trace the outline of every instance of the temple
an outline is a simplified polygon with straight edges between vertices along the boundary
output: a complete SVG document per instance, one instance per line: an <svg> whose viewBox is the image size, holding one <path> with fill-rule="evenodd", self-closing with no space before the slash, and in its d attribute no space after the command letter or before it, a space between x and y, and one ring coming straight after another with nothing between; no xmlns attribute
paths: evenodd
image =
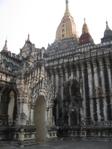
<svg viewBox="0 0 112 149"><path fill-rule="evenodd" d="M20 49L20 53L17 55L9 51L7 39L0 53L0 140L6 140L15 141L20 143L31 142L43 143L48 139L58 137L99 138L112 138L112 62L112 32L106 20L106 28L99 44L95 44L89 30L85 18L80 37L77 36L77 32L75 22L70 13L68 0L66 0L66 6L64 15L56 31L55 41L46 48L36 48L30 39L30 34L25 42L24 46Z"/></svg>

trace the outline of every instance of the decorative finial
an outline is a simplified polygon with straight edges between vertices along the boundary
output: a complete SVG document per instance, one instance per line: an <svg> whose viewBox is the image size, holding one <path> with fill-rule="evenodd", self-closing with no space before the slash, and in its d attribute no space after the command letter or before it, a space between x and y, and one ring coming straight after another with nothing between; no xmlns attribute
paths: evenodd
<svg viewBox="0 0 112 149"><path fill-rule="evenodd" d="M28 37L27 41L30 41L30 35L28 33Z"/></svg>
<svg viewBox="0 0 112 149"><path fill-rule="evenodd" d="M107 19L106 22L106 30L110 30Z"/></svg>
<svg viewBox="0 0 112 149"><path fill-rule="evenodd" d="M8 50L7 45L7 40L5 40L5 44L3 48L3 51L8 51L7 48Z"/></svg>
<svg viewBox="0 0 112 149"><path fill-rule="evenodd" d="M66 0L66 5L68 5L68 0Z"/></svg>
<svg viewBox="0 0 112 149"><path fill-rule="evenodd" d="M86 23L86 19L84 17L84 23L82 28L82 32L83 34L88 33L89 33L88 27Z"/></svg>
<svg viewBox="0 0 112 149"><path fill-rule="evenodd" d="M69 11L68 2L69 4L68 0L66 0L66 13L69 12Z"/></svg>
<svg viewBox="0 0 112 149"><path fill-rule="evenodd" d="M5 44L7 47L7 40L5 40Z"/></svg>
<svg viewBox="0 0 112 149"><path fill-rule="evenodd" d="M86 18L84 18L84 25L86 22Z"/></svg>

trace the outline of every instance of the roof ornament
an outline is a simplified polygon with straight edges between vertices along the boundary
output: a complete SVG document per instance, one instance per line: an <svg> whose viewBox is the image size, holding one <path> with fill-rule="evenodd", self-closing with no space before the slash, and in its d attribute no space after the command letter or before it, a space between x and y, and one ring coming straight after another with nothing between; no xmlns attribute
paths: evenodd
<svg viewBox="0 0 112 149"><path fill-rule="evenodd" d="M84 24L86 24L86 18L84 18Z"/></svg>
<svg viewBox="0 0 112 149"><path fill-rule="evenodd" d="M27 42L28 41L30 41L30 35L28 34Z"/></svg>
<svg viewBox="0 0 112 149"><path fill-rule="evenodd" d="M82 29L82 33L84 34L85 33L89 33L88 27L86 23L86 19L84 17L84 23Z"/></svg>
<svg viewBox="0 0 112 149"><path fill-rule="evenodd" d="M3 51L8 51L7 44L7 40L5 40L5 44L3 48Z"/></svg>
<svg viewBox="0 0 112 149"><path fill-rule="evenodd" d="M86 19L84 17L84 21L82 29L82 33L79 39L79 43L82 45L85 44L89 44L89 43L93 44L94 42L89 32L88 26L86 22Z"/></svg>
<svg viewBox="0 0 112 149"><path fill-rule="evenodd" d="M69 7L68 4L69 6L69 1L67 0L66 1L66 9L65 14L68 14L69 12Z"/></svg>
<svg viewBox="0 0 112 149"><path fill-rule="evenodd" d="M108 21L106 21L106 30L110 30L108 23Z"/></svg>
<svg viewBox="0 0 112 149"><path fill-rule="evenodd" d="M109 26L108 23L107 18L106 21L106 29L105 29L103 38L101 40L102 44L104 42L111 41L112 39L112 31Z"/></svg>
<svg viewBox="0 0 112 149"><path fill-rule="evenodd" d="M56 34L56 41L58 41L64 39L70 38L74 38L76 41L77 43L77 37L76 26L73 18L70 13L68 5L68 2L69 4L68 0L65 0L65 10L63 18L62 18L60 23L57 29Z"/></svg>

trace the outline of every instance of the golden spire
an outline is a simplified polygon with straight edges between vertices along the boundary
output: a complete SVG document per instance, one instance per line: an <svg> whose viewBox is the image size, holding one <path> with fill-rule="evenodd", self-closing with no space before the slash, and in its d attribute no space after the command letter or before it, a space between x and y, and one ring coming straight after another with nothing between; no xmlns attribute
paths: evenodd
<svg viewBox="0 0 112 149"><path fill-rule="evenodd" d="M88 27L86 23L86 19L84 17L84 23L82 29L82 34L87 33L89 33Z"/></svg>
<svg viewBox="0 0 112 149"><path fill-rule="evenodd" d="M68 0L66 0L65 3L66 5L65 12L60 24L59 25L56 32L56 40L60 40L68 38L73 38L77 39L76 26L73 18L70 14L69 11Z"/></svg>

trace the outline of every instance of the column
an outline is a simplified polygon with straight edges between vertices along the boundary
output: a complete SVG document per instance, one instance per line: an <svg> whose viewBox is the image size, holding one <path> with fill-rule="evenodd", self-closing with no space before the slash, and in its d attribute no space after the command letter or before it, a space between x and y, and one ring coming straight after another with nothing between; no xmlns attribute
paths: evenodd
<svg viewBox="0 0 112 149"><path fill-rule="evenodd" d="M34 125L34 105L31 105L31 112L30 117L31 115L30 120L31 125Z"/></svg>
<svg viewBox="0 0 112 149"><path fill-rule="evenodd" d="M73 74L73 78L76 78L76 66L74 58L73 61L72 68Z"/></svg>
<svg viewBox="0 0 112 149"><path fill-rule="evenodd" d="M64 69L65 67L65 82L69 81L68 80L68 72L66 64L65 63Z"/></svg>
<svg viewBox="0 0 112 149"><path fill-rule="evenodd" d="M58 78L59 76L58 85L58 96L59 100L58 98L59 102L59 111L60 109L59 114L60 116L59 117L61 124L63 120L63 102L62 97L63 99L63 93L62 80L62 71L60 67L58 69Z"/></svg>
<svg viewBox="0 0 112 149"><path fill-rule="evenodd" d="M104 112L104 120L107 121L107 106L105 94L105 83L103 69L104 69L103 66L101 59L99 62L100 70L101 81L103 94L103 98Z"/></svg>
<svg viewBox="0 0 112 149"><path fill-rule="evenodd" d="M76 68L76 77L78 80L79 82L79 65L77 63Z"/></svg>
<svg viewBox="0 0 112 149"><path fill-rule="evenodd" d="M59 101L60 103L59 96L59 75L58 70L56 67L54 70L54 76L55 90L55 97L57 101L56 110L56 121L57 125L59 121L59 108L60 104Z"/></svg>
<svg viewBox="0 0 112 149"><path fill-rule="evenodd" d="M53 111L53 105L52 100L49 104L49 105L46 110L47 110L46 114L47 112L47 117L48 127L52 127L56 124L54 124Z"/></svg>
<svg viewBox="0 0 112 149"><path fill-rule="evenodd" d="M91 65L89 61L87 64L88 70L87 68L88 72L88 78L89 90L90 104L90 108L91 120L94 121L94 117L93 104L93 89L92 78L93 80L92 76Z"/></svg>
<svg viewBox="0 0 112 149"><path fill-rule="evenodd" d="M2 110L2 106L1 108L2 104L1 102L3 101L1 101L2 99L1 100L2 96L2 93L0 93L0 116L2 113L1 114Z"/></svg>
<svg viewBox="0 0 112 149"><path fill-rule="evenodd" d="M63 72L61 68L59 72L60 80L60 88L61 98L63 101L63 83L64 85L63 76Z"/></svg>
<svg viewBox="0 0 112 149"><path fill-rule="evenodd" d="M110 68L111 66L109 59L109 58L104 59L106 60L106 64L108 76L109 82L109 91L110 99L111 109L112 111L112 77Z"/></svg>
<svg viewBox="0 0 112 149"><path fill-rule="evenodd" d="M86 119L87 123L90 123L90 104L89 91L88 77L88 70L87 72L88 67L87 69L87 64L88 63L84 62L84 77L85 87L85 91L86 105Z"/></svg>
<svg viewBox="0 0 112 149"><path fill-rule="evenodd" d="M50 82L54 87L54 96L56 96L56 77L55 70L53 68L49 68L47 78L49 83L50 80Z"/></svg>
<svg viewBox="0 0 112 149"><path fill-rule="evenodd" d="M67 67L68 74L68 78L72 77L71 76L71 64L68 59L68 64L67 65L68 69Z"/></svg>
<svg viewBox="0 0 112 149"><path fill-rule="evenodd" d="M83 100L83 94L82 96L83 92L82 79L82 74L81 63L79 63L78 68L79 78L77 79L76 77L76 81L77 80L79 84L80 94L80 95ZM82 120L82 102L81 100L81 105L79 109L79 113L78 116L79 124Z"/></svg>
<svg viewBox="0 0 112 149"><path fill-rule="evenodd" d="M103 68L104 72L105 88L105 93L106 97L107 109L107 120L110 120L108 121L112 120L111 107L111 101L109 92L110 92L109 84L109 80L107 68L105 58L104 56L103 60L104 70Z"/></svg>
<svg viewBox="0 0 112 149"><path fill-rule="evenodd" d="M96 100L97 114L98 121L101 121L100 108L100 100L97 94L97 91L99 87L99 83L97 70L97 66L96 62L93 62L94 78L95 86L95 92Z"/></svg>
<svg viewBox="0 0 112 149"><path fill-rule="evenodd" d="M98 60L96 60L97 69L98 79L98 85L99 85L97 89L96 90L96 96L99 100L100 111L101 121L104 121L104 111L103 113L104 109L104 105L103 101L104 97L103 96L102 85L101 81L102 82L100 73L100 69Z"/></svg>
<svg viewBox="0 0 112 149"><path fill-rule="evenodd" d="M83 71L84 73L84 67L82 63L81 67L82 81L82 95L83 99L82 104L81 119L81 121L85 121L86 115L86 101L85 90L85 86L84 75Z"/></svg>

